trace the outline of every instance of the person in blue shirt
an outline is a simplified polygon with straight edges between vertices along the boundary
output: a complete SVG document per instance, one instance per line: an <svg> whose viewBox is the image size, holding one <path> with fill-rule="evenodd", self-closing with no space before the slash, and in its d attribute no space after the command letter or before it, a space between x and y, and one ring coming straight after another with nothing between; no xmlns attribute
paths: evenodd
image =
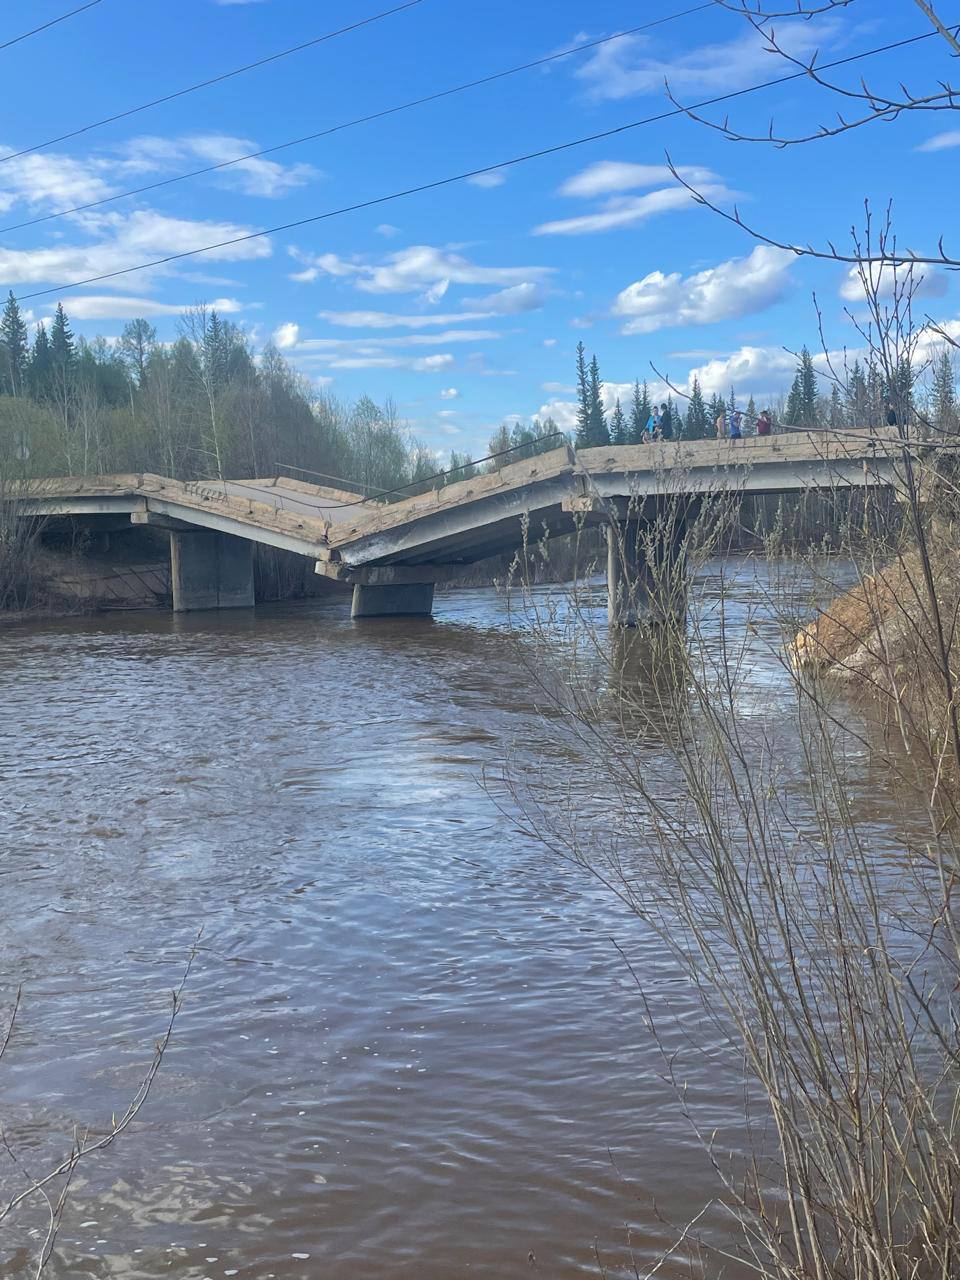
<svg viewBox="0 0 960 1280"><path fill-rule="evenodd" d="M740 411L733 411L729 417L729 438L733 440L742 438L742 416Z"/></svg>
<svg viewBox="0 0 960 1280"><path fill-rule="evenodd" d="M655 405L646 425L647 432L651 440L659 440L661 437L661 422L660 409Z"/></svg>

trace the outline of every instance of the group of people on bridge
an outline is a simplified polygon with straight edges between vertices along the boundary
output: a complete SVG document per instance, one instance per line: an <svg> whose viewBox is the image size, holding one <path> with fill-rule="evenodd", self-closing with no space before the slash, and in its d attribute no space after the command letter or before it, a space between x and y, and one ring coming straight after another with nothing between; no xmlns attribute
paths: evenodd
<svg viewBox="0 0 960 1280"><path fill-rule="evenodd" d="M722 411L716 418L715 426L717 439L727 438L734 440L743 438L745 434L750 434L745 429L747 424L741 411L735 409ZM763 409L755 421L755 434L760 437L772 435L773 423L769 409Z"/></svg>
<svg viewBox="0 0 960 1280"><path fill-rule="evenodd" d="M717 439L740 439L749 434L755 434L762 437L771 435L773 430L773 420L769 409L762 410L756 419L751 433L744 415L738 410L723 410L716 419L715 425ZM646 428L642 443L672 439L674 433L671 409L666 402L658 406L654 405L646 424Z"/></svg>

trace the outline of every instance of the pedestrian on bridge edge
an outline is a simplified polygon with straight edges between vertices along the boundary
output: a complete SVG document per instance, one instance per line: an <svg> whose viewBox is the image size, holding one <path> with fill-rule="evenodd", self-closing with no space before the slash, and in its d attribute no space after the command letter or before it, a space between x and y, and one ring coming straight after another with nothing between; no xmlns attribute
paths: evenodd
<svg viewBox="0 0 960 1280"><path fill-rule="evenodd" d="M769 436L772 432L772 422L769 409L763 409L758 417L756 425L756 432L757 436Z"/></svg>

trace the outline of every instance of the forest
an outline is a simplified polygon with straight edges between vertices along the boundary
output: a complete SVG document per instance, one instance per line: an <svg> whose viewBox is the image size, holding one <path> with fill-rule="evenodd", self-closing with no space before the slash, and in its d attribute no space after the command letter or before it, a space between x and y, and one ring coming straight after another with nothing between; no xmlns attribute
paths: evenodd
<svg viewBox="0 0 960 1280"><path fill-rule="evenodd" d="M174 342L159 341L155 328L142 317L128 322L117 340L76 336L62 303L49 324L38 324L32 337L12 292L0 318L0 461L3 477L151 472L187 480L269 476L289 469L301 477L373 495L402 496L455 481L559 446L567 437L552 418L504 422L491 436L484 459L453 450L448 460L414 438L391 399L380 405L365 395L349 405L315 388L270 344L257 354L243 330L203 307L183 313ZM854 361L842 380L822 376L807 347L801 349L790 391L769 405L780 428L841 428L883 425L887 398L907 406L920 424L956 434L958 428L956 369L946 350L922 370L900 367L897 388L889 388L873 366ZM643 442L654 403L646 381L636 380L627 404L606 395L596 354L588 362L581 342L576 357L577 393L576 426L570 441L580 448ZM759 410L753 396L739 401L734 387L706 398L695 376L688 394L667 397L665 434L680 440L710 438L719 415L739 409L749 435Z"/></svg>
<svg viewBox="0 0 960 1280"><path fill-rule="evenodd" d="M256 356L245 333L211 309L198 308L182 315L176 340L165 344L144 318L126 324L118 341L76 336L61 303L49 327L40 323L32 340L14 295L9 294L0 323L0 458L6 474L26 476L152 472L184 480L271 476L290 468L301 477L370 494L406 492L473 476L481 468L466 454L452 453L448 462L413 438L390 399L380 406L365 395L349 406L316 389L269 344ZM487 451L514 461L560 444L556 423L549 419L499 427Z"/></svg>

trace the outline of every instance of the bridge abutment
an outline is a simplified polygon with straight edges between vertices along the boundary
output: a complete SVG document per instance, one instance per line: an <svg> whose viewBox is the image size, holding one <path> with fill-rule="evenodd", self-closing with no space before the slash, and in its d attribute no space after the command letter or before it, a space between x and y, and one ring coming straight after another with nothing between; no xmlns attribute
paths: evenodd
<svg viewBox="0 0 960 1280"><path fill-rule="evenodd" d="M235 608L251 608L254 604L253 542L221 532L203 531L170 531L173 608L175 612Z"/></svg>

